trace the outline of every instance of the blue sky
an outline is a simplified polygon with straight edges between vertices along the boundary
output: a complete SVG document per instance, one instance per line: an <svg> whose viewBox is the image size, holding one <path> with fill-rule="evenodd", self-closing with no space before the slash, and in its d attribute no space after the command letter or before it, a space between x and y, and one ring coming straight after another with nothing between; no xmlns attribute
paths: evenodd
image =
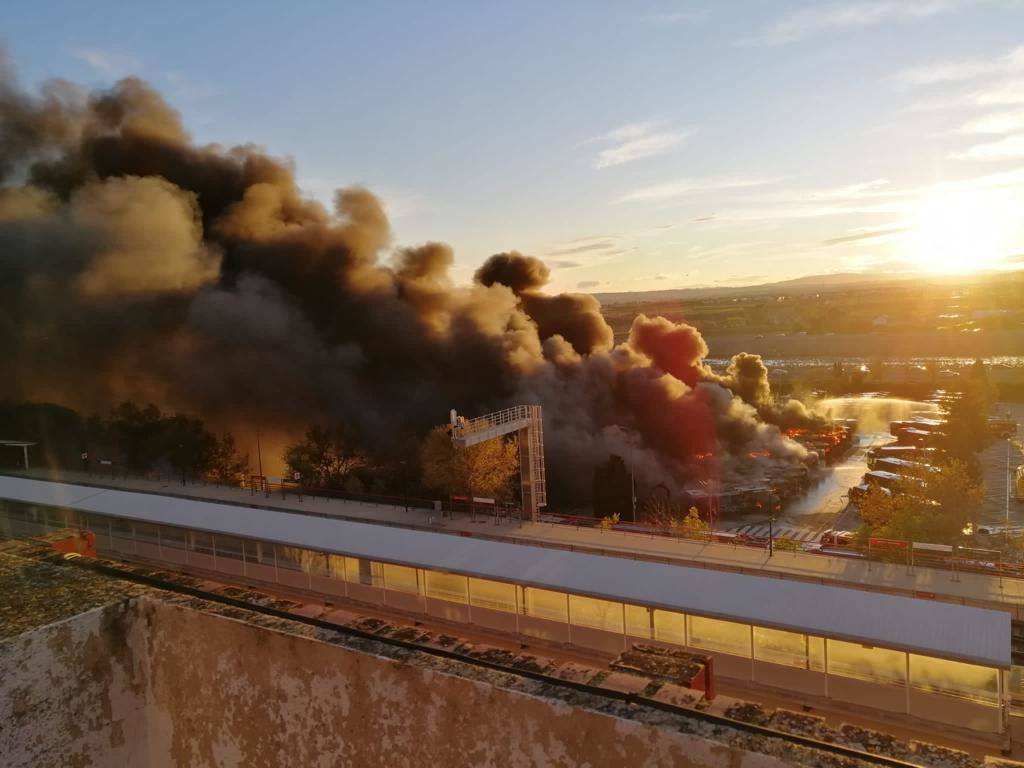
<svg viewBox="0 0 1024 768"><path fill-rule="evenodd" d="M4 8L0 36L27 86L57 75L96 88L132 73L151 81L179 109L198 142L253 143L293 160L303 190L327 201L334 186L364 183L383 197L391 210L397 246L442 239L456 248L456 280L464 281L489 254L513 248L543 258L552 266L552 289L611 291L747 283L830 272L882 269L944 272L1017 264L1024 250L1024 7L1019 0L850 0L843 2L680 2L192 3L34 2Z"/></svg>

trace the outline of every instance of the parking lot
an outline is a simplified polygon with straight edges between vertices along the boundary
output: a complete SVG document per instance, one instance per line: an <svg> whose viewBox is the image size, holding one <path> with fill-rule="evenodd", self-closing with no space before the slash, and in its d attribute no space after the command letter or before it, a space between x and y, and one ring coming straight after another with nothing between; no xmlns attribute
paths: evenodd
<svg viewBox="0 0 1024 768"><path fill-rule="evenodd" d="M1012 480L1016 467L1024 463L1024 455L1013 441L997 440L980 455L984 485L984 496L982 516L982 522L995 523L1024 524L1024 502L1015 501ZM1017 420L1019 425L1024 423L1024 404L1007 404L1001 403L998 407L1001 412L1007 412ZM1024 434L1019 430L1015 440L1019 442L1024 438ZM1008 480L1010 484L1009 495L1007 494Z"/></svg>

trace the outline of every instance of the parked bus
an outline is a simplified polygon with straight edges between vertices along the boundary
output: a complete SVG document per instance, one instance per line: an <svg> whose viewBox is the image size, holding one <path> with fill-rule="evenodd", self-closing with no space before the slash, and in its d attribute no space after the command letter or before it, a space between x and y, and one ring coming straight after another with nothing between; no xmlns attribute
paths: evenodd
<svg viewBox="0 0 1024 768"><path fill-rule="evenodd" d="M867 463L869 469L875 469L878 462L887 459L897 459L931 466L938 465L944 453L938 448L913 445L906 445L890 444L871 448L867 453Z"/></svg>

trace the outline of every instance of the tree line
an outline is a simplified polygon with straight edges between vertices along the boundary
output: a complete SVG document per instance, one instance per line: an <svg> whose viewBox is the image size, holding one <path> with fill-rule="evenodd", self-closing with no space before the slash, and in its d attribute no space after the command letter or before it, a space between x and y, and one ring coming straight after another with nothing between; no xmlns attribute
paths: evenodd
<svg viewBox="0 0 1024 768"><path fill-rule="evenodd" d="M369 492L411 495L468 495L492 498L504 502L518 502L519 449L516 438L496 439L465 448L456 447L452 440L449 427L437 427L420 440L406 440L382 453L363 449L357 439L342 428L309 427L303 438L287 447L283 456L289 475L297 474L304 486L356 493Z"/></svg>
<svg viewBox="0 0 1024 768"><path fill-rule="evenodd" d="M95 414L85 417L70 408L48 403L19 403L1 402L0 407L0 438L33 442L30 452L30 465L58 469L73 469L93 472L114 471L135 474L158 472L189 478L204 478L225 483L239 483L246 473L249 458L240 454L230 433L214 434L201 419L187 415L163 412L154 405L140 406L130 402L121 403L106 414ZM22 453L9 450L0 455L0 461L9 466L20 463Z"/></svg>
<svg viewBox="0 0 1024 768"><path fill-rule="evenodd" d="M57 404L0 402L0 439L36 443L30 449L30 466L44 468L145 475L157 473L189 480L204 480L226 484L245 484L255 471L248 454L240 452L231 432L214 433L198 416L164 412L156 406L123 402L104 414L82 415L72 409ZM288 480L297 476L302 487L355 494L364 493L431 496L476 495L512 503L518 501L519 455L516 439L496 440L465 448L456 448L447 427L438 427L421 439L405 435L384 448L372 450L342 425L311 425L301 438L287 445L281 457ZM21 448L0 450L0 466L19 466L22 460Z"/></svg>
<svg viewBox="0 0 1024 768"><path fill-rule="evenodd" d="M941 446L945 458L936 468L910 472L893 494L873 486L858 505L862 522L860 535L864 540L871 537L948 544L968 543L979 523L983 504L982 470L979 455L994 439L989 429L988 418L996 402L997 391L990 381L984 363L979 360L970 366L962 380L958 396L949 406Z"/></svg>

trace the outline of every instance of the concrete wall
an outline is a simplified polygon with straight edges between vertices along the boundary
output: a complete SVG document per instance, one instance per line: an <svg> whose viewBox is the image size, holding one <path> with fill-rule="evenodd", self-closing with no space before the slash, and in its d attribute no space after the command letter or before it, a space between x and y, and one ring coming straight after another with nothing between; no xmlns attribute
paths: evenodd
<svg viewBox="0 0 1024 768"><path fill-rule="evenodd" d="M150 719L148 741L152 763L168 756L178 765L199 765L500 766L665 765L696 766L782 765L772 757L746 754L718 742L582 709L557 701L499 688L487 680L471 679L435 668L433 660L426 666L344 648L307 637L255 628L248 624L150 601L140 609L151 631Z"/></svg>
<svg viewBox="0 0 1024 768"><path fill-rule="evenodd" d="M540 683L302 625L224 608L195 610L185 602L144 598L84 614L64 623L39 629L0 645L0 764L7 766L255 766L561 766L640 765L756 768L815 763L791 744L756 738L677 716L649 711L642 717L629 704L555 690Z"/></svg>
<svg viewBox="0 0 1024 768"><path fill-rule="evenodd" d="M133 604L124 600L0 642L0 765L10 768L45 766L145 766L147 715L146 707L147 659L135 652L133 633L137 615Z"/></svg>

